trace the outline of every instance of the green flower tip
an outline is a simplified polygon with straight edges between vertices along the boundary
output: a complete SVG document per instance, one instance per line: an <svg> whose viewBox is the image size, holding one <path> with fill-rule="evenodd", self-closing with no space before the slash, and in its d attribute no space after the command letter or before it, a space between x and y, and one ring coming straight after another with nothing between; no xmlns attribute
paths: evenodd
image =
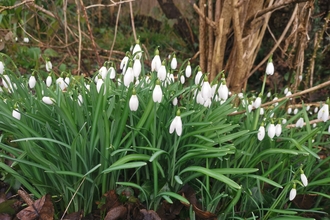
<svg viewBox="0 0 330 220"><path fill-rule="evenodd" d="M159 55L159 48L158 50L159 46L157 46L155 50L155 55Z"/></svg>
<svg viewBox="0 0 330 220"><path fill-rule="evenodd" d="M206 73L204 77L204 82L207 82L208 81L208 77Z"/></svg>
<svg viewBox="0 0 330 220"><path fill-rule="evenodd" d="M139 36L136 40L136 44L140 44L140 38Z"/></svg>
<svg viewBox="0 0 330 220"><path fill-rule="evenodd" d="M160 85L160 80L158 78L156 81L156 85Z"/></svg>
<svg viewBox="0 0 330 220"><path fill-rule="evenodd" d="M272 54L271 54L268 60L268 63L271 63L272 61Z"/></svg>
<svg viewBox="0 0 330 220"><path fill-rule="evenodd" d="M201 71L201 67L199 65L198 67L198 71Z"/></svg>
<svg viewBox="0 0 330 220"><path fill-rule="evenodd" d="M181 114L181 112L179 108L176 113L176 116L180 116Z"/></svg>
<svg viewBox="0 0 330 220"><path fill-rule="evenodd" d="M162 62L162 65L164 65L164 67L166 63L165 58Z"/></svg>
<svg viewBox="0 0 330 220"><path fill-rule="evenodd" d="M187 66L190 66L190 61L188 59Z"/></svg>
<svg viewBox="0 0 330 220"><path fill-rule="evenodd" d="M136 95L136 91L135 88L133 88L132 93L132 95Z"/></svg>

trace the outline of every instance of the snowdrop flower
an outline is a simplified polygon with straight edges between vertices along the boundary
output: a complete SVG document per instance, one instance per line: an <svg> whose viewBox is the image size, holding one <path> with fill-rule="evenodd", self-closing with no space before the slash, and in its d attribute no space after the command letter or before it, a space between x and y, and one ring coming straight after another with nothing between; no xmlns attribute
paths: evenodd
<svg viewBox="0 0 330 220"><path fill-rule="evenodd" d="M102 66L99 70L98 73L99 71L99 76L100 74L103 80L106 78L108 72L106 66Z"/></svg>
<svg viewBox="0 0 330 220"><path fill-rule="evenodd" d="M211 99L212 98L209 98L205 100L203 105L204 107L208 107L209 108L210 107L212 102Z"/></svg>
<svg viewBox="0 0 330 220"><path fill-rule="evenodd" d="M251 112L253 108L252 104L249 104L248 107L248 112L250 113Z"/></svg>
<svg viewBox="0 0 330 220"><path fill-rule="evenodd" d="M268 98L272 97L271 96L271 92L268 92L267 95Z"/></svg>
<svg viewBox="0 0 330 220"><path fill-rule="evenodd" d="M156 48L155 53L155 55L151 63L151 71L157 71L158 73L158 70L162 64L159 54L159 52L158 48Z"/></svg>
<svg viewBox="0 0 330 220"><path fill-rule="evenodd" d="M275 134L278 138L281 134L282 132L282 126L279 122L275 127Z"/></svg>
<svg viewBox="0 0 330 220"><path fill-rule="evenodd" d="M253 107L257 109L258 108L261 106L261 101L262 103L261 97L257 97L253 104Z"/></svg>
<svg viewBox="0 0 330 220"><path fill-rule="evenodd" d="M287 86L284 90L284 94L286 95L287 94L289 90Z"/></svg>
<svg viewBox="0 0 330 220"><path fill-rule="evenodd" d="M287 113L290 114L292 113L292 108L290 107L287 109Z"/></svg>
<svg viewBox="0 0 330 220"><path fill-rule="evenodd" d="M228 99L229 93L228 87L227 87L225 79L222 79L222 81L219 87L218 92L219 98L225 101Z"/></svg>
<svg viewBox="0 0 330 220"><path fill-rule="evenodd" d="M171 135L174 131L175 130L177 135L180 136L181 136L182 132L182 122L180 114L180 110L178 110L176 114L176 116L172 121L170 125L169 132Z"/></svg>
<svg viewBox="0 0 330 220"><path fill-rule="evenodd" d="M157 72L157 76L160 81L164 81L166 77L167 72L166 69L165 64L165 60L164 60L159 68Z"/></svg>
<svg viewBox="0 0 330 220"><path fill-rule="evenodd" d="M291 201L295 198L297 193L295 183L293 187L290 191L289 196L289 200Z"/></svg>
<svg viewBox="0 0 330 220"><path fill-rule="evenodd" d="M306 111L309 111L310 109L310 105L307 105L306 107Z"/></svg>
<svg viewBox="0 0 330 220"><path fill-rule="evenodd" d="M64 80L64 81L66 85L66 87L68 87L70 83L70 77L71 76L67 75Z"/></svg>
<svg viewBox="0 0 330 220"><path fill-rule="evenodd" d="M184 84L185 82L185 78L183 74L182 76L181 74L180 79L181 84Z"/></svg>
<svg viewBox="0 0 330 220"><path fill-rule="evenodd" d="M330 126L329 124L328 131L330 134Z"/></svg>
<svg viewBox="0 0 330 220"><path fill-rule="evenodd" d="M298 108L295 108L293 112L295 116L298 112Z"/></svg>
<svg viewBox="0 0 330 220"><path fill-rule="evenodd" d="M134 77L138 78L141 72L141 67L142 69L141 64L141 62L139 58L138 58L134 60L133 67L133 73Z"/></svg>
<svg viewBox="0 0 330 220"><path fill-rule="evenodd" d="M114 79L116 75L116 72L113 66L111 65L107 71L108 71L108 74L110 79Z"/></svg>
<svg viewBox="0 0 330 220"><path fill-rule="evenodd" d="M13 86L10 79L8 75L3 75L3 81L2 79L3 86L7 89L8 89L9 92L12 92L13 90Z"/></svg>
<svg viewBox="0 0 330 220"><path fill-rule="evenodd" d="M132 53L134 57L134 60L139 59L142 57L142 50L140 44L140 40L138 39L137 38L136 43L133 49Z"/></svg>
<svg viewBox="0 0 330 220"><path fill-rule="evenodd" d="M49 72L52 70L52 65L51 61L47 59L46 61L45 68L46 66L46 71Z"/></svg>
<svg viewBox="0 0 330 220"><path fill-rule="evenodd" d="M28 84L29 84L29 88L32 89L35 87L36 83L36 79L34 75L34 74L33 72L31 76L30 76Z"/></svg>
<svg viewBox="0 0 330 220"><path fill-rule="evenodd" d="M260 112L259 113L261 116L264 115L264 108L260 108Z"/></svg>
<svg viewBox="0 0 330 220"><path fill-rule="evenodd" d="M268 129L267 133L270 138L272 139L275 135L276 131L275 126L273 123L271 123L268 128Z"/></svg>
<svg viewBox="0 0 330 220"><path fill-rule="evenodd" d="M191 76L192 70L190 63L190 62L189 60L185 70L185 76L188 78Z"/></svg>
<svg viewBox="0 0 330 220"><path fill-rule="evenodd" d="M176 96L172 101L173 106L176 106L178 104L178 100Z"/></svg>
<svg viewBox="0 0 330 220"><path fill-rule="evenodd" d="M56 84L60 86L58 87L60 87L62 91L66 89L66 84L63 78L64 77L60 77L56 80Z"/></svg>
<svg viewBox="0 0 330 220"><path fill-rule="evenodd" d="M320 109L318 112L318 116L317 117L318 119L324 121L322 122L326 122L329 118L329 106L328 104L324 104Z"/></svg>
<svg viewBox="0 0 330 220"><path fill-rule="evenodd" d="M19 120L21 119L21 115L17 108L15 108L12 112L12 117L17 118L15 119Z"/></svg>
<svg viewBox="0 0 330 220"><path fill-rule="evenodd" d="M77 99L79 106L83 104L83 98L81 94L80 93L77 97Z"/></svg>
<svg viewBox="0 0 330 220"><path fill-rule="evenodd" d="M282 124L286 124L287 123L287 119L283 118L285 119L282 119Z"/></svg>
<svg viewBox="0 0 330 220"><path fill-rule="evenodd" d="M198 67L198 71L195 77L195 85L199 85L201 82L202 75L203 75L200 67Z"/></svg>
<svg viewBox="0 0 330 220"><path fill-rule="evenodd" d="M135 89L133 88L132 96L131 97L129 101L129 106L131 111L137 111L139 105L139 101L137 96L136 93Z"/></svg>
<svg viewBox="0 0 330 220"><path fill-rule="evenodd" d="M28 37L24 37L23 40L24 43L29 43L29 38Z"/></svg>
<svg viewBox="0 0 330 220"><path fill-rule="evenodd" d="M286 96L288 96L292 95L292 92L289 90L286 94ZM291 100L292 100L292 98L288 98Z"/></svg>
<svg viewBox="0 0 330 220"><path fill-rule="evenodd" d="M121 69L123 74L125 73L127 65L129 61L130 52L126 52L126 53L125 57L121 60L120 66L120 70Z"/></svg>
<svg viewBox="0 0 330 220"><path fill-rule="evenodd" d="M124 85L127 87L129 87L132 82L134 82L134 75L131 62L130 62L126 71L124 75Z"/></svg>
<svg viewBox="0 0 330 220"><path fill-rule="evenodd" d="M101 76L99 76L96 84L96 88L98 93L100 93L101 88L104 83L104 82ZM103 87L104 93L105 91Z"/></svg>
<svg viewBox="0 0 330 220"><path fill-rule="evenodd" d="M313 126L314 129L317 125L316 123L313 123L312 127Z"/></svg>
<svg viewBox="0 0 330 220"><path fill-rule="evenodd" d="M263 124L259 127L257 136L259 141L262 141L264 139L265 135L265 127L263 125Z"/></svg>
<svg viewBox="0 0 330 220"><path fill-rule="evenodd" d="M278 104L278 102L275 102L274 104L275 108ZM274 101L279 99L275 96L273 100Z"/></svg>
<svg viewBox="0 0 330 220"><path fill-rule="evenodd" d="M3 74L4 72L4 64L1 60L0 62L0 74Z"/></svg>
<svg viewBox="0 0 330 220"><path fill-rule="evenodd" d="M314 112L315 113L319 112L318 111L318 107L315 107Z"/></svg>
<svg viewBox="0 0 330 220"><path fill-rule="evenodd" d="M47 96L44 96L42 99L42 101L46 104L50 105L54 104L55 101L53 101L55 100Z"/></svg>
<svg viewBox="0 0 330 220"><path fill-rule="evenodd" d="M162 100L162 95L163 97L162 91L160 85L160 81L158 80L157 79L155 87L153 91L152 97L154 102L156 103L156 102L160 103Z"/></svg>
<svg viewBox="0 0 330 220"><path fill-rule="evenodd" d="M302 81L303 77L302 75L299 75L298 79L300 83Z"/></svg>
<svg viewBox="0 0 330 220"><path fill-rule="evenodd" d="M210 85L208 81L208 78L205 74L203 85L202 83L201 93L204 100L208 100L207 99L211 98L212 94L212 90Z"/></svg>
<svg viewBox="0 0 330 220"><path fill-rule="evenodd" d="M49 74L46 79L46 86L49 87L51 86L52 82L52 78L51 74Z"/></svg>
<svg viewBox="0 0 330 220"><path fill-rule="evenodd" d="M171 69L174 70L177 68L177 61L176 56L177 55L173 54L170 66L171 66Z"/></svg>
<svg viewBox="0 0 330 220"><path fill-rule="evenodd" d="M296 123L296 127L298 128L302 128L304 125L304 121L302 117L298 119Z"/></svg>
<svg viewBox="0 0 330 220"><path fill-rule="evenodd" d="M302 170L301 169L301 173L300 177L302 182L305 187L308 185L308 180L306 176Z"/></svg>
<svg viewBox="0 0 330 220"><path fill-rule="evenodd" d="M267 64L266 69L266 74L269 75L273 75L274 73L274 66L272 60L272 58L270 57Z"/></svg>
<svg viewBox="0 0 330 220"><path fill-rule="evenodd" d="M242 93L238 93L238 97L241 99L245 98L244 97L244 94Z"/></svg>
<svg viewBox="0 0 330 220"><path fill-rule="evenodd" d="M202 94L200 90L198 90L196 98L196 102L201 105L204 105L205 100L203 98Z"/></svg>

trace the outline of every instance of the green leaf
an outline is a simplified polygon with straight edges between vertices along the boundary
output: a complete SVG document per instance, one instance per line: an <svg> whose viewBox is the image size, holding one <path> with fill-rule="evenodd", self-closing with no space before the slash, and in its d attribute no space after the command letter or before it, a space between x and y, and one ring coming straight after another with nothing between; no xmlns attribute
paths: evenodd
<svg viewBox="0 0 330 220"><path fill-rule="evenodd" d="M148 163L144 162L129 162L131 163L127 163L120 165L115 166L111 166L103 171L102 172L103 174L107 173L117 170L125 169L129 169L138 168L146 165Z"/></svg>
<svg viewBox="0 0 330 220"><path fill-rule="evenodd" d="M161 192L156 196L161 196L165 198L166 200L166 197L172 197L183 202L187 204L190 204L190 202L184 197L176 193L172 192ZM168 198L169 200L167 201L172 201L172 200Z"/></svg>

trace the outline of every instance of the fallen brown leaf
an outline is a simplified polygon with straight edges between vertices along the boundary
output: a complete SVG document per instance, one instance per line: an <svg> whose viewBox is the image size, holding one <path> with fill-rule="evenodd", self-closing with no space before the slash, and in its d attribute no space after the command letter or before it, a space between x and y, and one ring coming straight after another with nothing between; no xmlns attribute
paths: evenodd
<svg viewBox="0 0 330 220"><path fill-rule="evenodd" d="M127 215L127 208L125 206L121 205L122 206L118 206L114 208L109 211L104 219L105 220L118 220L124 218L124 220Z"/></svg>
<svg viewBox="0 0 330 220"><path fill-rule="evenodd" d="M53 220L54 213L54 209L53 205L51 201L51 196L47 194L40 199L36 200L33 204L22 210L16 215L18 219L23 220L33 220L37 218L41 220Z"/></svg>

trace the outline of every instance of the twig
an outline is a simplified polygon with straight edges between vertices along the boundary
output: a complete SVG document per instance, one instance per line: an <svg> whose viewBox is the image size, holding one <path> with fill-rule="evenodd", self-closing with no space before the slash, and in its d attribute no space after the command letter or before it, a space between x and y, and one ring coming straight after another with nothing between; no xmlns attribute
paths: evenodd
<svg viewBox="0 0 330 220"><path fill-rule="evenodd" d="M78 0L74 0L76 1L78 22L77 20L78 24L78 28L79 40L78 57L78 67L77 71L78 75L79 75L81 68L81 56L82 40L81 30L80 21L81 14L80 12L80 8L81 6Z"/></svg>
<svg viewBox="0 0 330 220"><path fill-rule="evenodd" d="M31 2L30 2L27 4L26 5L30 10L32 6L33 7L36 9L53 18L56 18L56 16L51 12L45 9L34 3L34 1Z"/></svg>
<svg viewBox="0 0 330 220"><path fill-rule="evenodd" d="M206 20L206 23L210 25L215 31L216 29L216 23L208 18L209 17L206 17L202 11L201 11L199 7L198 9L198 7L194 2L193 7L195 10L197 14L199 14L200 17Z"/></svg>
<svg viewBox="0 0 330 220"><path fill-rule="evenodd" d="M314 124L315 122L315 124L323 122L323 120L321 119L315 119L310 121L309 120L309 124ZM292 128L297 126L294 124L290 124L285 127L287 128ZM305 122L303 123L304 127L307 123ZM330 118L329 116L328 121Z"/></svg>
<svg viewBox="0 0 330 220"><path fill-rule="evenodd" d="M24 1L20 3L16 4L12 6L0 6L0 13L5 10L8 10L13 9L17 7L21 7L19 6L29 3L34 2L34 0L28 0Z"/></svg>
<svg viewBox="0 0 330 220"><path fill-rule="evenodd" d="M83 177L82 181L81 182L76 190L73 195L64 212L61 218L61 220L63 220L64 217L67 212L69 207L70 207L70 205L72 202L75 196L82 185L86 178L87 177Z"/></svg>
<svg viewBox="0 0 330 220"><path fill-rule="evenodd" d="M131 20L132 30L135 42L136 42L137 38L135 28L134 17L133 13L132 2L129 2L130 14Z"/></svg>
<svg viewBox="0 0 330 220"><path fill-rule="evenodd" d="M293 95L283 97L276 100L270 101L265 103L260 106L263 107L286 100L292 98L296 98L294 97L300 96L304 94L309 93L313 91L318 90L322 88L330 85L330 81L328 81L308 89L292 94ZM236 112L229 114L230 116L242 114L246 112L245 110L237 112Z"/></svg>
<svg viewBox="0 0 330 220"><path fill-rule="evenodd" d="M120 4L118 9L116 21L115 30L114 37L111 47L109 56L108 61L110 61L112 54L112 53L116 39L118 26L120 14L121 8L121 4Z"/></svg>
<svg viewBox="0 0 330 220"><path fill-rule="evenodd" d="M120 5L124 3L132 2L136 0L122 0L124 1L116 2L110 1L114 3L112 4L107 5L103 4L96 4L88 6L86 6L86 10L94 7L110 7Z"/></svg>
<svg viewBox="0 0 330 220"><path fill-rule="evenodd" d="M29 194L22 190L18 190L18 195L25 201L28 206L30 206L34 204L34 202L29 195Z"/></svg>
<svg viewBox="0 0 330 220"><path fill-rule="evenodd" d="M83 11L85 20L87 25L88 30L90 37L90 38L92 42L92 46L93 46L97 61L98 65L101 66L102 64L100 60L96 45L93 35L92 29L90 25L87 13L84 5L83 0L80 0L81 7Z"/></svg>
<svg viewBox="0 0 330 220"><path fill-rule="evenodd" d="M250 77L252 76L254 72L258 70L268 59L273 52L278 48L280 44L283 40L286 35L286 34L290 28L292 23L294 20L296 14L298 10L298 6L297 4L288 23L285 28L280 37L273 47L264 59L251 71L250 72L247 77L246 77L244 81L245 81Z"/></svg>

